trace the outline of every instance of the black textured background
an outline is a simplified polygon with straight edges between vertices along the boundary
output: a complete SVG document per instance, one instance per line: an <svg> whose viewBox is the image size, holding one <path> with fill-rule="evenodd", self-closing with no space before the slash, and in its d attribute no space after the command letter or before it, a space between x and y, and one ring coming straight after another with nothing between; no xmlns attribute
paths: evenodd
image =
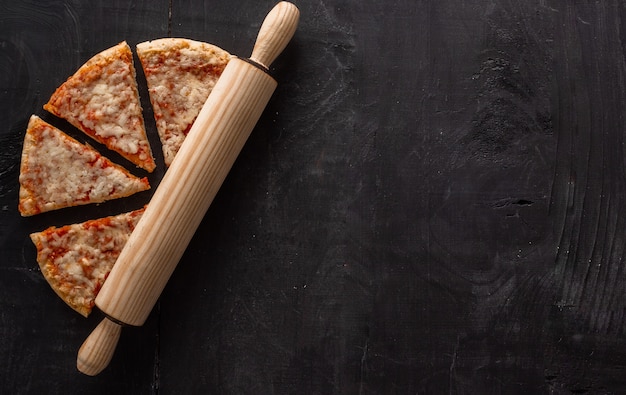
<svg viewBox="0 0 626 395"><path fill-rule="evenodd" d="M625 81L626 3L622 1L493 0L297 1L302 19L293 41L271 69L280 85L144 327L125 329L110 367L94 379L82 375L74 368L77 349L102 316L97 312L86 320L59 301L39 273L29 232L137 208L149 200L150 192L93 207L79 207L22 219L17 212L19 160L26 121L34 112L86 141L64 123L41 110L54 89L92 55L125 39L131 44L168 35L208 41L241 56L248 56L261 21L274 2L161 0L37 1L1 0L0 13L0 393L5 394L560 394L626 394L626 262ZM164 170L143 76L139 73L145 118L160 168L150 177L155 187Z"/></svg>

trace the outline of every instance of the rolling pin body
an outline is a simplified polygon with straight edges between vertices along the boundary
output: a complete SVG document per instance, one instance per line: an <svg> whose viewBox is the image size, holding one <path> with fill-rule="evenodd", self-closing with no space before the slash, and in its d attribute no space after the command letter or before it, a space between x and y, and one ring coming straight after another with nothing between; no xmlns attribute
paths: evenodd
<svg viewBox="0 0 626 395"><path fill-rule="evenodd" d="M169 168L96 299L96 306L108 316L125 324L137 326L143 325L223 182L276 87L276 82L267 73L243 60L235 58L230 61L206 102L180 150Z"/></svg>

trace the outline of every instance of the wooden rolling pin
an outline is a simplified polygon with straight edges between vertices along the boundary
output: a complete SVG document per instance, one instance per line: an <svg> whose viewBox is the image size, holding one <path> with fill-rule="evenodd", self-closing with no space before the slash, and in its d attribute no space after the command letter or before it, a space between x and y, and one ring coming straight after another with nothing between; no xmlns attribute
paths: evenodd
<svg viewBox="0 0 626 395"><path fill-rule="evenodd" d="M108 365L114 353L123 325L141 326L145 322L201 221L267 104L277 85L276 81L268 74L268 67L282 51L295 33L300 13L296 6L287 2L279 2L269 13L262 24L250 59L235 58L231 59L207 100L175 158L165 175L98 295L95 304L107 316L86 339L78 352L77 369L86 375L96 375Z"/></svg>

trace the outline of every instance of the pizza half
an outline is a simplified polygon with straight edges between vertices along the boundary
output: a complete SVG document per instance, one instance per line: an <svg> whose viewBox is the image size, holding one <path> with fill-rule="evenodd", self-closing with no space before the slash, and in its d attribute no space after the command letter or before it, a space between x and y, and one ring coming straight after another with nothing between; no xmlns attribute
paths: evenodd
<svg viewBox="0 0 626 395"><path fill-rule="evenodd" d="M76 311L86 317L91 313L96 297L128 239L142 215L145 208L134 211L114 216L91 220L77 224L68 225L58 228L52 227L40 232L33 233L29 236L37 248L37 260L42 273L51 287L63 301Z"/></svg>
<svg viewBox="0 0 626 395"><path fill-rule="evenodd" d="M29 216L61 208L102 202L113 199L129 196L135 193L149 189L150 185L146 177L140 178L131 174L124 168L115 164L92 148L79 142L43 120L34 114L30 119L26 133L21 157L19 201L19 210L22 216Z"/></svg>
<svg viewBox="0 0 626 395"><path fill-rule="evenodd" d="M73 125L108 148L115 151L133 163L149 172L153 171L156 166L147 137L137 85L132 53L127 43L123 42L92 57L71 76L54 92L44 109L68 121Z"/></svg>
<svg viewBox="0 0 626 395"><path fill-rule="evenodd" d="M166 166L170 165L206 100L231 57L229 53L214 45L182 38L164 38L137 44L137 53L145 75L158 133L162 144L164 159Z"/></svg>

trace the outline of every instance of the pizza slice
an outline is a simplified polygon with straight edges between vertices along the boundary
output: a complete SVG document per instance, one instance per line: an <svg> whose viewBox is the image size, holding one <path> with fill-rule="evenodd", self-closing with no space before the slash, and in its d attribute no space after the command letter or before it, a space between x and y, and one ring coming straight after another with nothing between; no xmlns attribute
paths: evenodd
<svg viewBox="0 0 626 395"><path fill-rule="evenodd" d="M145 209L143 208L131 212L70 225L57 228L53 226L41 232L32 233L30 237L37 249L37 260L43 275L51 287L60 298L76 311L86 317L90 314L98 293Z"/></svg>
<svg viewBox="0 0 626 395"><path fill-rule="evenodd" d="M79 142L41 119L34 114L30 119L26 133L21 157L19 201L19 210L22 216L29 216L48 211L67 207L102 202L131 195L150 188L147 177L139 178L131 174L121 166L115 164L92 148Z"/></svg>
<svg viewBox="0 0 626 395"><path fill-rule="evenodd" d="M68 121L73 125L108 148L115 151L133 163L149 172L153 171L156 166L147 137L137 85L132 53L127 43L123 42L94 56L83 65L54 92L44 109Z"/></svg>
<svg viewBox="0 0 626 395"><path fill-rule="evenodd" d="M231 57L229 53L214 45L182 38L164 38L137 44L137 51L146 79L157 128L162 145L165 164L169 166L198 115L203 105Z"/></svg>

